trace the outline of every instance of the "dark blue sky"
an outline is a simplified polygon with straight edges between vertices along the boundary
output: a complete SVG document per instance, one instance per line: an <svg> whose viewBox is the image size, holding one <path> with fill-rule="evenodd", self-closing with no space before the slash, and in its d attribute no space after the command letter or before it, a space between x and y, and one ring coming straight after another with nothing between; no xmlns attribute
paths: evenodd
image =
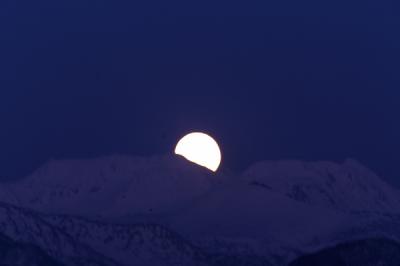
<svg viewBox="0 0 400 266"><path fill-rule="evenodd" d="M394 183L400 185L399 154L400 114L400 6L394 1L261 1L257 2L155 1L96 1L80 0L58 1L2 0L0 4L0 176L13 178L25 175L50 158L87 157L116 153L139 155L163 154L171 151L179 136L192 130L201 130L213 134L223 146L225 168L241 170L256 160L294 158L312 160L341 160L347 157L355 157Z"/></svg>

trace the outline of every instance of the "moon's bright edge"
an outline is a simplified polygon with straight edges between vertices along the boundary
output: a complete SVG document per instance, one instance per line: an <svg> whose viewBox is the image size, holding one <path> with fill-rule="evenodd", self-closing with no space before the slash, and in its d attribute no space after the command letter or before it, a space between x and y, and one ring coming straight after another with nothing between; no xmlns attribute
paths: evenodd
<svg viewBox="0 0 400 266"><path fill-rule="evenodd" d="M221 151L217 142L210 136L204 133L200 132L194 132L186 135L178 142L175 149L175 153L184 157L188 160L192 162L207 168L215 172L219 168L222 158Z"/></svg>

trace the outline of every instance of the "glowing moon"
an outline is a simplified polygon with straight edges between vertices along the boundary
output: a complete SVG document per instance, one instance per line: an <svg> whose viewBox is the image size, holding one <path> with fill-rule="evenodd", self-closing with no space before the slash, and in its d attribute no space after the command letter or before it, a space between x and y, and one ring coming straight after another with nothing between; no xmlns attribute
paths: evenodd
<svg viewBox="0 0 400 266"><path fill-rule="evenodd" d="M207 168L215 172L218 168L221 162L221 152L219 147L217 143L213 138L208 135L204 133L198 132L193 132L183 137L177 144L175 150L175 154L181 155L190 161L197 164Z"/></svg>

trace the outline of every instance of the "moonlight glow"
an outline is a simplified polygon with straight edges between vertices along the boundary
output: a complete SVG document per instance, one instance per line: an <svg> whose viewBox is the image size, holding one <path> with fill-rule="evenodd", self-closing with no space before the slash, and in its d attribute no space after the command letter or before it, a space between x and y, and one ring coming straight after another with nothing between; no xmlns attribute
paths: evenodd
<svg viewBox="0 0 400 266"><path fill-rule="evenodd" d="M182 155L188 160L202 166L207 168L215 172L218 168L221 162L221 152L219 147L216 141L211 137L206 134L199 132L195 132L187 135L182 138L178 143L175 149L175 154Z"/></svg>

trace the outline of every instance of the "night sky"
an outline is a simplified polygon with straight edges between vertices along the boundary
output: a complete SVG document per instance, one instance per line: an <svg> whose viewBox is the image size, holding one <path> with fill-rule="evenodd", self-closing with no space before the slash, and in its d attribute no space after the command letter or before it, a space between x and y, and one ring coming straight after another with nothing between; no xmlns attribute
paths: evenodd
<svg viewBox="0 0 400 266"><path fill-rule="evenodd" d="M1 0L0 6L0 175L3 180L25 176L50 158L87 158L118 153L147 156L170 153L180 136L193 130L208 132L220 142L224 156L223 168L240 171L259 160L292 159L341 161L348 157L355 157L394 184L400 185L400 118L400 7L398 1L319 1L223 1L140 1L70 0L66 1L42 0Z"/></svg>

